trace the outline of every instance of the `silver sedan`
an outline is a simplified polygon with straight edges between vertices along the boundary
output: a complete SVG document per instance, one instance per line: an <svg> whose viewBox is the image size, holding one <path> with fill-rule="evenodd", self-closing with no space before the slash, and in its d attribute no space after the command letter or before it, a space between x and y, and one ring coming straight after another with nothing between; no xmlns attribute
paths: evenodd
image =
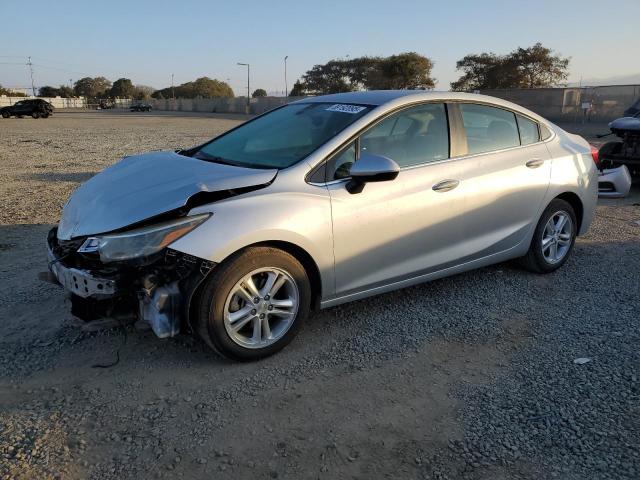
<svg viewBox="0 0 640 480"><path fill-rule="evenodd" d="M349 93L309 98L276 109L189 150L155 152L126 158L82 184L65 205L60 224L48 234L51 273L71 294L72 313L88 322L104 317L127 318L148 324L160 338L192 331L223 356L240 360L253 360L272 354L291 342L312 309L324 308L516 258L529 270L541 274L553 272L567 261L577 235L584 234L592 221L597 195L597 153L584 139L569 133L518 105L482 95L415 91L382 91Z"/></svg>

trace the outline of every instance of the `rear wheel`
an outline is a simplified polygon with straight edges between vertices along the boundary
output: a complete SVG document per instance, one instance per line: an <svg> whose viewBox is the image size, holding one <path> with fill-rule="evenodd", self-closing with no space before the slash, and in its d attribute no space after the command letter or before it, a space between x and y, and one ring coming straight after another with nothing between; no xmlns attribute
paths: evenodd
<svg viewBox="0 0 640 480"><path fill-rule="evenodd" d="M521 260L524 267L531 271L538 273L550 273L561 267L567 260L573 247L577 231L577 223L575 213L571 205L566 201L559 199L554 199L544 211L538 223L528 252Z"/></svg>
<svg viewBox="0 0 640 480"><path fill-rule="evenodd" d="M2 118L10 118L11 114L8 112L2 112Z"/></svg>
<svg viewBox="0 0 640 480"><path fill-rule="evenodd" d="M269 247L253 247L240 252L216 267L205 283L196 300L198 333L208 345L224 356L232 359L244 361L256 360L275 353L285 347L294 337L309 313L311 296L310 284L306 272L300 262L291 255L281 250Z"/></svg>
<svg viewBox="0 0 640 480"><path fill-rule="evenodd" d="M31 113L32 118L37 119L40 117L40 113L36 111L34 111L33 113L32 111L32 115Z"/></svg>

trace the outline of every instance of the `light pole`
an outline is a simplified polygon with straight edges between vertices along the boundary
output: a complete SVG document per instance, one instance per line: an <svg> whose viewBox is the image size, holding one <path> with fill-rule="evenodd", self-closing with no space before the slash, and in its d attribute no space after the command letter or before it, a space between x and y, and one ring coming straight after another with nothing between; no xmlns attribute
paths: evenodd
<svg viewBox="0 0 640 480"><path fill-rule="evenodd" d="M250 113L250 64L246 63L242 63L238 62L237 65L242 66L246 66L247 68L247 113Z"/></svg>
<svg viewBox="0 0 640 480"><path fill-rule="evenodd" d="M35 85L34 86L33 70L32 65L31 58L29 55L27 64L29 67L31 80L32 92L34 97L36 96Z"/></svg>
<svg viewBox="0 0 640 480"><path fill-rule="evenodd" d="M171 86L172 96L172 100L175 101L174 84L174 75L172 72L171 77Z"/></svg>
<svg viewBox="0 0 640 480"><path fill-rule="evenodd" d="M289 96L287 79L287 63L288 55L284 57L284 68L285 88L285 97L287 97Z"/></svg>

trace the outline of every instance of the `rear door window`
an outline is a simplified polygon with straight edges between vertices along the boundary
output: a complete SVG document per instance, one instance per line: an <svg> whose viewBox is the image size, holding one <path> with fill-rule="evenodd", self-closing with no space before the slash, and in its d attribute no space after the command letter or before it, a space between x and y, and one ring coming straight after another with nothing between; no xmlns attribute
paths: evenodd
<svg viewBox="0 0 640 480"><path fill-rule="evenodd" d="M515 147L520 145L519 133L514 113L500 108L483 105L460 103L460 109L466 133L469 154L475 154Z"/></svg>

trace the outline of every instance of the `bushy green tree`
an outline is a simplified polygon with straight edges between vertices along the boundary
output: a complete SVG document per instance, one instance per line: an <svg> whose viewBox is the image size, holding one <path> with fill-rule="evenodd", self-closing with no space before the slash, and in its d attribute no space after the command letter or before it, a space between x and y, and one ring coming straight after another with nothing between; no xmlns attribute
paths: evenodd
<svg viewBox="0 0 640 480"><path fill-rule="evenodd" d="M55 97L60 95L60 91L56 88L51 86L44 86L39 88L38 96L41 97Z"/></svg>
<svg viewBox="0 0 640 480"><path fill-rule="evenodd" d="M261 97L266 97L267 95L267 94L266 90L259 88L260 89L256 89L252 94L253 99L254 98Z"/></svg>
<svg viewBox="0 0 640 480"><path fill-rule="evenodd" d="M294 84L293 88L292 89L289 94L289 96L298 97L296 96L301 96L305 95L305 87L303 83L299 80L297 80Z"/></svg>
<svg viewBox="0 0 640 480"><path fill-rule="evenodd" d="M109 93L110 97L128 98L132 98L135 92L134 86L131 80L127 78L121 78L114 81Z"/></svg>
<svg viewBox="0 0 640 480"><path fill-rule="evenodd" d="M62 85L57 89L58 91L58 95L63 98L70 98L74 97L74 92L72 88L68 86L64 85Z"/></svg>
<svg viewBox="0 0 640 480"><path fill-rule="evenodd" d="M173 94L178 98L199 98L233 97L234 93L230 86L225 82L207 77L201 77L192 82L188 82L174 87L168 87L157 91L153 93L152 97L157 98L172 98Z"/></svg>
<svg viewBox="0 0 640 480"><path fill-rule="evenodd" d="M74 91L77 96L84 96L90 98L102 98L107 96L112 85L110 81L104 77L84 77L75 82L74 87Z"/></svg>
<svg viewBox="0 0 640 480"><path fill-rule="evenodd" d="M566 80L568 73L569 58L564 58L538 43L528 48L518 48L506 55L497 55L493 53L470 54L458 61L456 65L457 69L463 71L463 75L456 81L451 83L452 90L462 91L512 88L537 88L555 86Z"/></svg>
<svg viewBox="0 0 640 480"><path fill-rule="evenodd" d="M137 100L144 100L150 98L155 91L154 87L143 85L135 85L133 93L133 98Z"/></svg>
<svg viewBox="0 0 640 480"><path fill-rule="evenodd" d="M343 60L332 60L324 64L318 64L304 74L301 82L297 82L291 95L336 93L368 89L429 89L435 87L435 79L431 77L433 62L428 58L413 51L387 57L370 57L366 56Z"/></svg>

